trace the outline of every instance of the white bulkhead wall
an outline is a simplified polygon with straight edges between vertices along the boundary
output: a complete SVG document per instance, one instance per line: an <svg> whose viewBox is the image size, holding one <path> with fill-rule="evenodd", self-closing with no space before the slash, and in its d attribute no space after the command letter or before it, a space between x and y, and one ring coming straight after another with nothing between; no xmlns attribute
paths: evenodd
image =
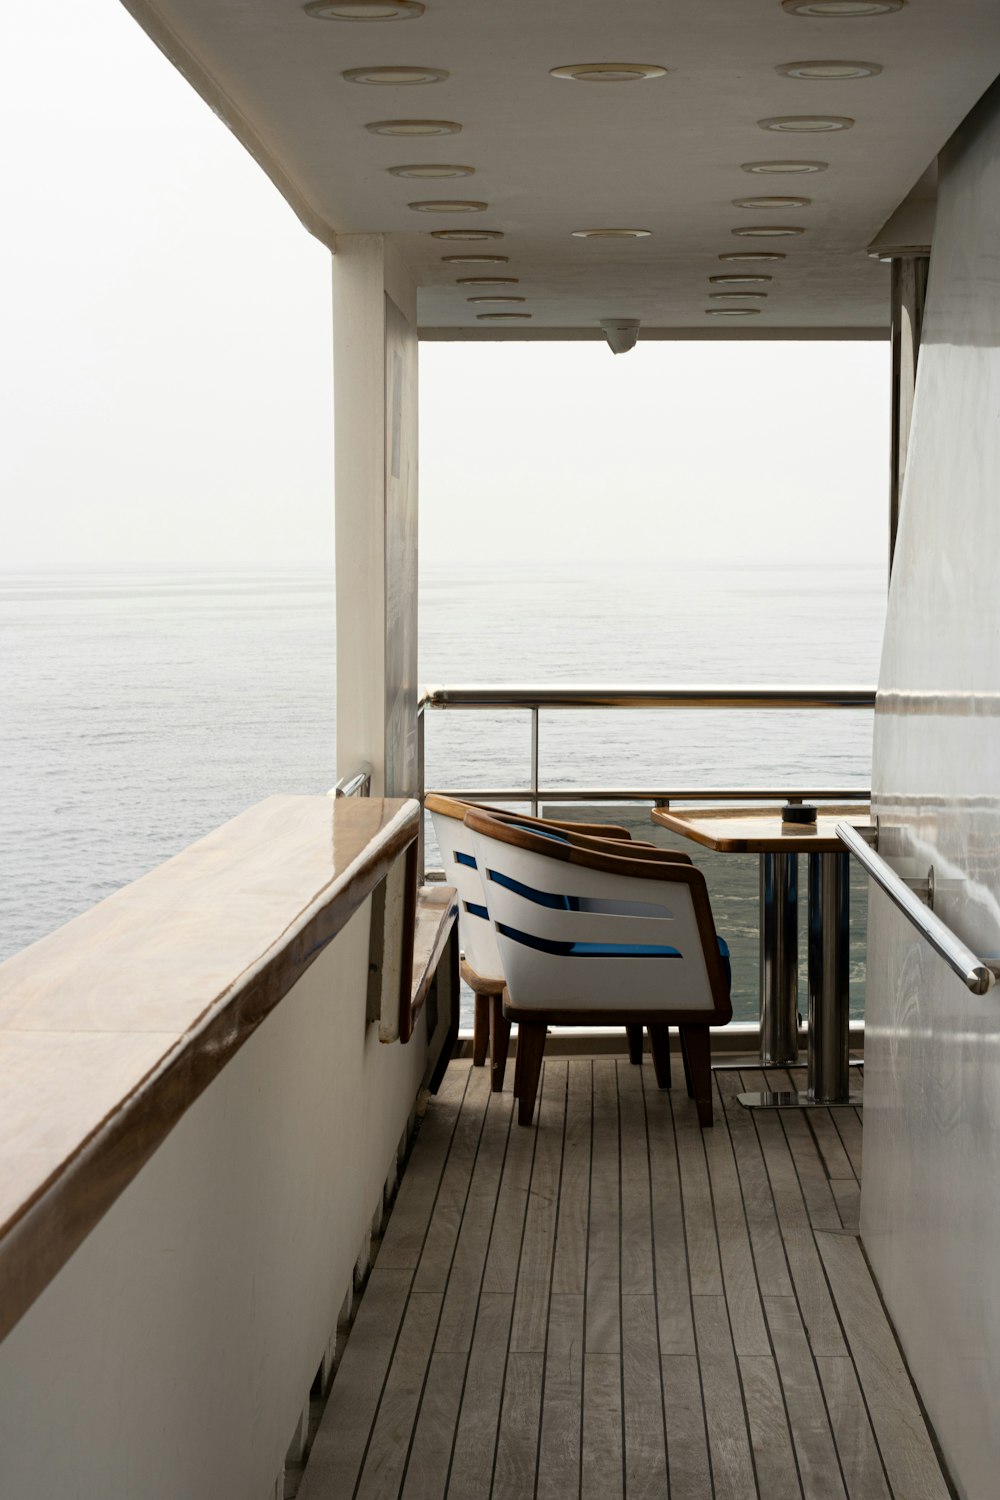
<svg viewBox="0 0 1000 1500"><path fill-rule="evenodd" d="M418 370L415 287L402 261L382 234L339 236L333 262L333 320L336 519L337 698L337 776L349 776L367 761L373 768L372 795L407 796L418 791L417 668Z"/></svg>
<svg viewBox="0 0 1000 1500"><path fill-rule="evenodd" d="M935 910L982 959L995 963L1000 952L1000 247L1000 89L994 86L943 154L926 310L875 720L872 810L880 817L880 850L903 875L935 876ZM975 997L885 897L872 890L868 942L863 1237L902 1344L960 1494L977 1500L997 1493L1000 1453L997 1405L1000 1388L1000 989Z"/></svg>

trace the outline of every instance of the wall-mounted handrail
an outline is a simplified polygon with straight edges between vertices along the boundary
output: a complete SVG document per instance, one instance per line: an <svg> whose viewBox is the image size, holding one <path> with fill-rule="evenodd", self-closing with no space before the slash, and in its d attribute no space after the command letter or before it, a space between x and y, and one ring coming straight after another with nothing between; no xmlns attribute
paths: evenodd
<svg viewBox="0 0 1000 1500"><path fill-rule="evenodd" d="M986 994L1000 979L1000 970L979 958L913 891L857 829L847 823L839 823L836 829L838 837L856 858L870 877L908 918L934 950L945 960L970 991L978 995Z"/></svg>
<svg viewBox="0 0 1000 1500"><path fill-rule="evenodd" d="M353 796L366 797L370 796L373 768L365 762L356 772L349 776L340 779L328 794L336 798Z"/></svg>
<svg viewBox="0 0 1000 1500"><path fill-rule="evenodd" d="M491 708L495 709L610 708L676 708L851 709L873 707L877 690L872 686L821 687L773 685L746 685L594 686L475 685L435 686L422 691L419 702L420 708Z"/></svg>

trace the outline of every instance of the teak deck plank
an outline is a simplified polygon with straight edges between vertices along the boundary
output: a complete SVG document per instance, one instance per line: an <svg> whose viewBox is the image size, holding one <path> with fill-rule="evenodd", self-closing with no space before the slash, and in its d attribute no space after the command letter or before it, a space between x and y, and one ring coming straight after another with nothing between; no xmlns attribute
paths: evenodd
<svg viewBox="0 0 1000 1500"><path fill-rule="evenodd" d="M735 1100L741 1087L760 1085L755 1069L716 1073L716 1125L703 1133L683 1089L657 1090L652 1069L607 1057L551 1061L543 1067L538 1122L528 1130L514 1123L511 1086L491 1094L488 1072L455 1063L429 1108L345 1351L299 1493L306 1500L947 1500L947 1483L856 1233L861 1121L851 1108L790 1116L745 1112Z"/></svg>

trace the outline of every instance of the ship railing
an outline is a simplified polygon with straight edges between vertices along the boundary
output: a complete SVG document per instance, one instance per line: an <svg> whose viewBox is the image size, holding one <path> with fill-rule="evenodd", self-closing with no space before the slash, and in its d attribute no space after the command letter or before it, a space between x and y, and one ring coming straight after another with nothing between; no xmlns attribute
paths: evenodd
<svg viewBox="0 0 1000 1500"><path fill-rule="evenodd" d="M620 809L675 805L779 803L783 802L866 803L871 798L868 786L823 784L820 777L805 784L801 778L771 779L767 785L745 786L707 781L702 785L643 782L616 786L574 782L560 766L558 777L542 777L541 736L543 716L575 710L658 710L678 712L701 710L844 712L875 709L875 686L749 685L583 685L561 686L474 684L425 688L418 701L418 755L420 796L428 789L458 799L527 807L534 816L553 806L617 805ZM447 776L447 784L426 782L426 732L429 713L459 711L528 714L530 731L526 779L507 785L473 785ZM705 870L714 902L724 915L727 902L743 902L758 875L743 856L701 855L692 845L685 846ZM751 1046L759 1028L759 976L759 964L749 956L757 934L749 935L734 989L734 1008L744 1021L719 1037L720 1045ZM867 890L860 870L852 879L852 1012L857 1022L862 1009ZM443 879L443 870L427 868L425 879ZM649 824L648 837L660 839L664 835ZM646 817L641 814L634 827L646 829Z"/></svg>

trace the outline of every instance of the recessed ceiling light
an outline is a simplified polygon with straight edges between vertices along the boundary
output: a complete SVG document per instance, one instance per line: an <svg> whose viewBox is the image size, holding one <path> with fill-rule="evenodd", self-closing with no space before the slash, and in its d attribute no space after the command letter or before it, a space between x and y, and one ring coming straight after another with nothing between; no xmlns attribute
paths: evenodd
<svg viewBox="0 0 1000 1500"><path fill-rule="evenodd" d="M844 60L806 60L780 65L775 69L781 75L798 79L838 81L845 81L879 75L882 70L881 65L874 63Z"/></svg>
<svg viewBox="0 0 1000 1500"><path fill-rule="evenodd" d="M412 210L420 212L437 213L475 213L487 210L489 206L487 202L472 200L422 200L409 203L408 207Z"/></svg>
<svg viewBox="0 0 1000 1500"><path fill-rule="evenodd" d="M739 317L753 315L759 315L761 310L758 308L723 308L718 307L704 310L706 315L710 315L730 317Z"/></svg>
<svg viewBox="0 0 1000 1500"><path fill-rule="evenodd" d="M460 254L441 257L443 263L453 265L474 265L507 264L509 260L509 256L496 254Z"/></svg>
<svg viewBox="0 0 1000 1500"><path fill-rule="evenodd" d="M471 304L522 304L526 302L527 298L523 296L493 295L468 297L467 301Z"/></svg>
<svg viewBox="0 0 1000 1500"><path fill-rule="evenodd" d="M480 229L451 229L432 231L431 237L441 240L472 242L495 240L503 237L503 231Z"/></svg>
<svg viewBox="0 0 1000 1500"><path fill-rule="evenodd" d="M346 80L362 84L381 85L403 85L426 84L446 80L449 76L448 71L442 69L400 65L398 66L364 67L347 69L340 75Z"/></svg>
<svg viewBox="0 0 1000 1500"><path fill-rule="evenodd" d="M813 17L844 17L859 18L896 12L903 8L908 0L782 0L782 7L788 13Z"/></svg>
<svg viewBox="0 0 1000 1500"><path fill-rule="evenodd" d="M476 169L470 166L442 164L415 164L388 168L389 175L413 179L435 179L462 178L474 175Z"/></svg>
<svg viewBox="0 0 1000 1500"><path fill-rule="evenodd" d="M442 120L400 119L402 120L384 120L368 123L365 127L369 132L379 135L395 137L431 137L455 134L461 132L463 126L457 122Z"/></svg>
<svg viewBox="0 0 1000 1500"><path fill-rule="evenodd" d="M666 74L667 69L661 66L639 63L583 63L561 66L550 70L550 76L570 80L603 83L623 83L661 77Z"/></svg>
<svg viewBox="0 0 1000 1500"><path fill-rule="evenodd" d="M711 299L723 300L726 299L745 300L749 298L760 299L767 299L768 292L748 291L716 291L708 294Z"/></svg>
<svg viewBox="0 0 1000 1500"><path fill-rule="evenodd" d="M813 200L803 197L768 195L731 200L737 208L763 209L799 208L809 206Z"/></svg>
<svg viewBox="0 0 1000 1500"><path fill-rule="evenodd" d="M372 21L415 18L423 14L426 6L418 0L312 0L304 8L310 16L317 18L352 21Z"/></svg>
<svg viewBox="0 0 1000 1500"><path fill-rule="evenodd" d="M759 226L738 227L731 230L732 235L742 237L786 237L803 235L806 231L802 227L771 225Z"/></svg>
<svg viewBox="0 0 1000 1500"><path fill-rule="evenodd" d="M831 133L851 129L855 123L852 117L829 116L804 116L765 117L757 122L761 129L782 133Z"/></svg>
<svg viewBox="0 0 1000 1500"><path fill-rule="evenodd" d="M511 277L483 276L481 277L467 277L457 278L456 285L461 286L495 287L519 284L519 278Z"/></svg>
<svg viewBox="0 0 1000 1500"><path fill-rule="evenodd" d="M770 275L759 273L748 272L737 274L716 275L708 277L709 283L722 285L759 284L770 283L773 279Z"/></svg>
<svg viewBox="0 0 1000 1500"><path fill-rule="evenodd" d="M529 313L521 312L500 312L498 313L488 313L476 315L478 320L489 320L494 321L507 320L530 319L533 315Z"/></svg>
<svg viewBox="0 0 1000 1500"><path fill-rule="evenodd" d="M786 256L783 252L755 251L748 252L729 252L718 255L719 261L744 263L751 262L776 262L786 260Z"/></svg>
<svg viewBox="0 0 1000 1500"><path fill-rule="evenodd" d="M757 175L800 174L804 175L818 173L828 169L828 163L821 161L793 160L775 160L773 161L758 161L743 163L740 168L745 172Z"/></svg>
<svg viewBox="0 0 1000 1500"><path fill-rule="evenodd" d="M606 228L604 229L592 229L573 231L571 236L582 238L600 238L637 239L651 236L652 232L645 229L615 228Z"/></svg>

